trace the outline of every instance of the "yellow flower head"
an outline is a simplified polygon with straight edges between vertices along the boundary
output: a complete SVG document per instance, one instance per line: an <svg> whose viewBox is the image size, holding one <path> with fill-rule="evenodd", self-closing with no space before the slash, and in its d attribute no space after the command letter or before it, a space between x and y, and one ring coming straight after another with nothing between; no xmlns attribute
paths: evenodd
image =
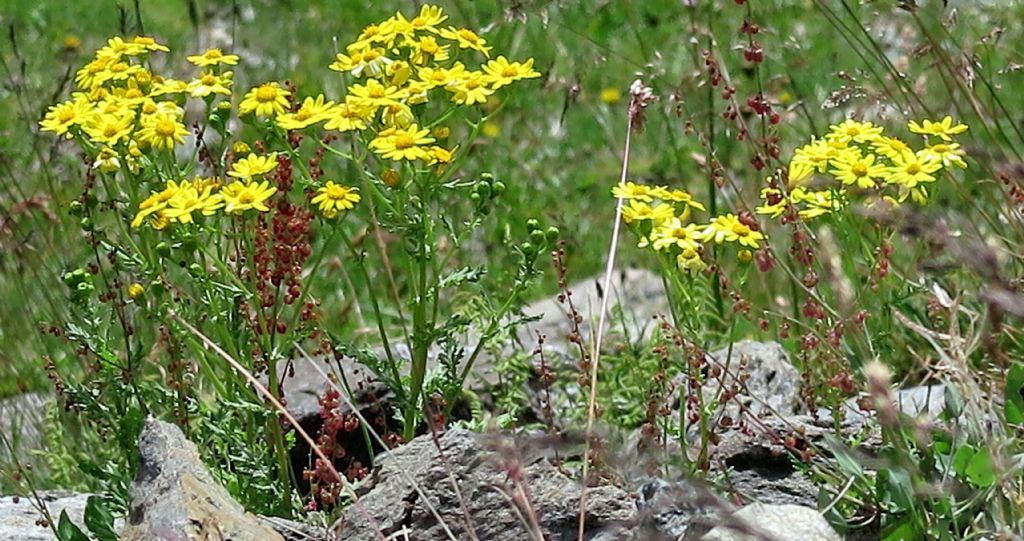
<svg viewBox="0 0 1024 541"><path fill-rule="evenodd" d="M522 63L516 62L510 62L503 56L498 56L497 59L488 61L483 67L487 80L495 90L502 87L510 84L515 81L523 79L540 77L541 74L533 70L532 67L534 60L531 58Z"/></svg>
<svg viewBox="0 0 1024 541"><path fill-rule="evenodd" d="M352 209L361 199L358 193L358 188L340 185L328 180L322 187L317 190L317 194L311 201L311 203L317 205L321 213L327 218L334 218L340 211Z"/></svg>
<svg viewBox="0 0 1024 541"><path fill-rule="evenodd" d="M919 124L915 121L910 121L908 124L910 131L917 134L936 136L947 142L952 140L951 136L960 134L968 130L967 126L963 124L953 124L953 120L950 116L946 116L941 121L935 122L928 120L924 120L923 124Z"/></svg>
<svg viewBox="0 0 1024 541"><path fill-rule="evenodd" d="M187 60L195 65L202 67L208 67L222 64L229 65L236 65L240 59L237 55L229 54L224 54L222 50L217 48L210 48L200 55L188 56Z"/></svg>
<svg viewBox="0 0 1024 541"><path fill-rule="evenodd" d="M315 98L311 97L306 97L297 111L293 113L282 114L277 117L277 123L282 129L289 130L297 130L302 129L327 119L334 107L334 101L326 101L322 94Z"/></svg>
<svg viewBox="0 0 1024 541"><path fill-rule="evenodd" d="M650 221L657 225L674 218L674 210L672 206L664 204L658 204L652 207L650 204L642 201L630 200L628 205L624 205L622 215L623 219L627 224L644 221Z"/></svg>
<svg viewBox="0 0 1024 541"><path fill-rule="evenodd" d="M697 224L683 224L679 217L674 217L656 226L651 234L650 243L654 250L658 251L667 250L675 248L681 251L698 251L702 242L707 238Z"/></svg>
<svg viewBox="0 0 1024 541"><path fill-rule="evenodd" d="M273 117L284 113L289 106L288 98L290 92L282 88L275 82L268 82L252 89L245 95L239 106L239 115L253 113L258 117Z"/></svg>
<svg viewBox="0 0 1024 541"><path fill-rule="evenodd" d="M914 189L920 183L934 182L937 178L933 175L942 168L942 161L932 155L921 153L903 155L891 161L893 165L888 168L888 183L900 185L908 189Z"/></svg>
<svg viewBox="0 0 1024 541"><path fill-rule="evenodd" d="M180 185L174 181L168 181L165 188L161 191L151 195L139 204L139 210L131 224L132 227L139 227L149 215L154 215L161 214L168 204L171 199L175 197L188 182L185 182Z"/></svg>
<svg viewBox="0 0 1024 541"><path fill-rule="evenodd" d="M123 111L119 113L103 113L93 115L83 127L84 130L91 140L99 144L113 146L129 136L132 130L135 116L132 111Z"/></svg>
<svg viewBox="0 0 1024 541"><path fill-rule="evenodd" d="M337 130L342 132L351 131L361 131L367 129L367 121L372 115L372 111L354 104L350 96L346 102L335 106L325 113L326 122L324 128L330 130Z"/></svg>
<svg viewBox="0 0 1024 541"><path fill-rule="evenodd" d="M121 166L120 158L117 152L109 147L104 147L99 153L94 161L93 166L94 169L99 169L101 172L109 174L120 170Z"/></svg>
<svg viewBox="0 0 1024 541"><path fill-rule="evenodd" d="M386 54L385 49L357 43L350 46L347 50L347 54L337 53L335 62L329 65L329 69L341 72L350 72L356 77L380 77L393 61Z"/></svg>
<svg viewBox="0 0 1024 541"><path fill-rule="evenodd" d="M736 215L730 213L725 215L715 217L710 224L707 225L704 231L704 235L707 240L712 240L717 244L721 244L724 242L737 242L742 245L754 249L759 248L758 241L763 239L764 235L760 232L741 222Z"/></svg>
<svg viewBox="0 0 1024 541"><path fill-rule="evenodd" d="M265 212L270 209L264 202L277 192L277 188L269 185L269 181L253 182L244 183L237 180L223 188L220 193L225 204L224 209L227 214L243 213L247 210L254 209L260 212Z"/></svg>
<svg viewBox="0 0 1024 541"><path fill-rule="evenodd" d="M375 110L378 108L400 103L400 101L408 96L408 91L394 86L385 86L375 79L368 79L366 85L353 85L350 90L353 104L362 108Z"/></svg>
<svg viewBox="0 0 1024 541"><path fill-rule="evenodd" d="M912 153L913 151L907 143L898 138L885 136L882 136L872 142L872 147L877 153L890 159L895 159L907 153Z"/></svg>
<svg viewBox="0 0 1024 541"><path fill-rule="evenodd" d="M467 28L461 28L449 27L440 31L440 35L444 38L457 42L458 46L463 49L470 49L475 50L489 57L490 47L486 47L486 40L481 37L471 30Z"/></svg>
<svg viewBox="0 0 1024 541"><path fill-rule="evenodd" d="M192 97L201 98L214 94L230 95L231 91L233 72L228 71L218 75L211 71L206 71L203 75L187 84L186 90Z"/></svg>
<svg viewBox="0 0 1024 541"><path fill-rule="evenodd" d="M181 223L193 223L193 213L198 212L205 216L212 215L223 206L223 200L221 194L212 194L213 188L205 183L202 179L197 178L191 183L182 183L180 189L169 201L162 213L169 220Z"/></svg>
<svg viewBox="0 0 1024 541"><path fill-rule="evenodd" d="M141 283L135 282L130 285L129 286L127 291L130 298L136 299L142 296L145 292L145 288Z"/></svg>
<svg viewBox="0 0 1024 541"><path fill-rule="evenodd" d="M463 104L469 106L479 103L485 103L490 95L495 91L489 86L490 81L485 73L478 71L470 71L465 73L459 78L451 81L445 89L453 94L452 101L459 104Z"/></svg>
<svg viewBox="0 0 1024 541"><path fill-rule="evenodd" d="M876 158L874 154L861 155L859 151L854 150L832 162L834 167L830 172L844 185L854 184L863 189L875 188L877 184L885 175L887 170L884 164L876 163Z"/></svg>
<svg viewBox="0 0 1024 541"><path fill-rule="evenodd" d="M961 148L959 143L945 143L945 142L929 146L919 152L922 156L939 160L945 167L955 166L966 169L967 165L963 158L965 154Z"/></svg>
<svg viewBox="0 0 1024 541"><path fill-rule="evenodd" d="M629 200L636 200L646 202L652 202L657 193L657 187L653 186L638 184L631 181L627 181L612 188L612 195L617 198L621 198Z"/></svg>
<svg viewBox="0 0 1024 541"><path fill-rule="evenodd" d="M617 88L611 87L606 87L600 91L599 97L602 102L606 104L614 104L619 102L621 98L621 93Z"/></svg>
<svg viewBox="0 0 1024 541"><path fill-rule="evenodd" d="M158 150L162 149L171 150L175 144L182 144L185 137L188 133L184 125L179 121L177 116L164 113L156 113L151 115L146 115L141 118L142 129L137 134L137 138L140 143L147 144Z"/></svg>
<svg viewBox="0 0 1024 541"><path fill-rule="evenodd" d="M435 142L434 138L430 136L430 129L420 129L418 125L412 124L406 128L389 128L382 131L369 143L369 147L384 158L394 160L421 160L428 161L431 157L430 151L423 146Z"/></svg>
<svg viewBox="0 0 1024 541"><path fill-rule="evenodd" d="M422 36L418 41L410 41L409 43L414 49L410 59L413 64L420 65L431 63L443 62L449 59L449 45L445 44L439 44L436 37L431 35Z"/></svg>
<svg viewBox="0 0 1024 541"><path fill-rule="evenodd" d="M88 121L92 111L92 106L87 100L74 99L50 107L44 118L39 124L42 131L51 131L58 135L66 134L66 138L73 138L73 133L69 131L73 126L80 125Z"/></svg>
<svg viewBox="0 0 1024 541"><path fill-rule="evenodd" d="M831 131L825 138L846 143L852 141L858 143L869 143L875 140L881 136L883 131L881 127L874 126L871 122L859 122L852 119L848 119L841 124L831 126Z"/></svg>
<svg viewBox="0 0 1024 541"><path fill-rule="evenodd" d="M428 4L421 7L419 14L412 19L407 21L401 13L396 13L394 19L395 31L402 34L409 34L413 32L426 32L435 33L439 32L438 26L448 18L440 7Z"/></svg>
<svg viewBox="0 0 1024 541"><path fill-rule="evenodd" d="M228 172L228 175L240 179L250 180L258 176L263 175L271 171L277 167L277 153L273 153L263 156L259 156L254 153L250 153L247 157L237 161L232 166L232 170Z"/></svg>
<svg viewBox="0 0 1024 541"><path fill-rule="evenodd" d="M154 38L147 36L135 36L131 41L132 44L140 46L149 51L153 51L170 52L169 48L157 42Z"/></svg>

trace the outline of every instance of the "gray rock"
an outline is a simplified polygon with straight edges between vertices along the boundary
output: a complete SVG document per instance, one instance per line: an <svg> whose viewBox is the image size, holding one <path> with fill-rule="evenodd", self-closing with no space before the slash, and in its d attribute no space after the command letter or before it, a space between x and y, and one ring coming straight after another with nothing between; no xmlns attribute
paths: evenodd
<svg viewBox="0 0 1024 541"><path fill-rule="evenodd" d="M57 539L50 527L38 524L44 517L30 498L24 497L2 496L0 500L0 539L16 541L51 541ZM54 522L58 522L62 512L66 511L70 519L84 530L83 517L86 503L90 495L63 491L40 492L40 499L47 509Z"/></svg>
<svg viewBox="0 0 1024 541"><path fill-rule="evenodd" d="M128 523L122 534L123 541L176 541L188 539L230 539L236 541L284 541L282 536L245 511L239 503L232 499L225 489L217 484L199 458L196 446L175 426L149 417L142 432L139 445L141 464L130 492L131 500Z"/></svg>
<svg viewBox="0 0 1024 541"><path fill-rule="evenodd" d="M498 437L487 437L492 450L487 450L479 437L460 429L453 429L439 437L440 453L431 435L422 436L380 457L367 489L357 503L345 510L332 530L340 539L372 539L380 532L386 536L408 530L411 539L448 539L448 535L424 503L423 499L400 472L405 471L421 489L456 539L469 539L472 530L478 539L498 541L530 539L532 522L552 541L576 540L579 486L543 459L523 459L521 447ZM615 487L602 486L588 489L587 539L593 539L602 531L631 518L635 509L632 499L627 493Z"/></svg>
<svg viewBox="0 0 1024 541"><path fill-rule="evenodd" d="M815 509L797 505L774 505L755 503L742 508L734 514L734 518L741 520L750 528L745 531L731 526L718 526L702 538L706 541L756 541L773 540L782 541L789 540L812 541L841 541L841 538L821 515Z"/></svg>
<svg viewBox="0 0 1024 541"><path fill-rule="evenodd" d="M7 438L16 451L25 452L39 448L41 436L40 432L47 408L53 403L53 396L46 393L27 393L0 400L0 430ZM4 445L0 445L0 461L8 456L8 448Z"/></svg>
<svg viewBox="0 0 1024 541"><path fill-rule="evenodd" d="M757 417L790 417L803 411L799 396L800 374L792 364L782 345L775 342L760 342L744 340L709 354L714 360L711 365L722 368L721 381L712 378L704 386L705 395L709 398L719 396L723 382L727 388L740 384L740 378L748 377L735 398L742 404L745 411ZM730 402L722 412L735 420L739 420L741 413L740 404Z"/></svg>

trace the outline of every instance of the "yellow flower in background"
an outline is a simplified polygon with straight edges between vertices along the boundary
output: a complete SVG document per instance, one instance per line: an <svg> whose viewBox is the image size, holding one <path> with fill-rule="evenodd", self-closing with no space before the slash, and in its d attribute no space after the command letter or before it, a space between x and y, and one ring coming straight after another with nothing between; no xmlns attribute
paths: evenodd
<svg viewBox="0 0 1024 541"><path fill-rule="evenodd" d="M211 216L224 205L221 194L212 194L213 187L209 186L203 186L203 181L198 178L191 183L183 183L179 190L168 202L162 214L170 220L182 223L194 223L193 213L198 212L205 216Z"/></svg>
<svg viewBox="0 0 1024 541"><path fill-rule="evenodd" d="M103 84L99 78L101 73L105 72L108 66L113 63L113 59L107 58L97 58L86 64L76 72L75 81L79 88L86 89L92 89Z"/></svg>
<svg viewBox="0 0 1024 541"><path fill-rule="evenodd" d="M692 272L699 272L705 269L706 265L701 257L700 249L689 248L682 251L676 258L678 267L682 270Z"/></svg>
<svg viewBox="0 0 1024 541"><path fill-rule="evenodd" d="M635 200L630 200L628 204L623 207L622 216L624 221L628 224L641 221L651 221L655 224L660 224L674 217L674 211L673 206L660 203L652 207L649 203Z"/></svg>
<svg viewBox="0 0 1024 541"><path fill-rule="evenodd" d="M431 156L429 150L422 145L428 145L436 140L430 136L430 129L420 129L418 125L413 124L406 128L389 128L379 133L377 137L369 142L369 147L386 159L399 160L429 160Z"/></svg>
<svg viewBox="0 0 1024 541"><path fill-rule="evenodd" d="M439 68L423 67L418 71L419 80L426 84L428 89L450 85L462 79L466 72L465 66L460 62L456 62L451 68Z"/></svg>
<svg viewBox="0 0 1024 541"><path fill-rule="evenodd" d="M898 138L885 136L882 136L872 142L872 147L877 153L890 159L895 159L907 153L913 153L913 151L907 143Z"/></svg>
<svg viewBox="0 0 1024 541"><path fill-rule="evenodd" d="M68 51L73 51L78 49L81 45L81 40L77 36L73 35L68 35L63 39L62 44L63 48Z"/></svg>
<svg viewBox="0 0 1024 541"><path fill-rule="evenodd" d="M914 121L909 121L908 127L912 133L936 136L947 142L952 140L950 136L960 134L968 130L967 126L963 124L953 124L953 119L949 116L945 116L941 121L935 122L925 119L921 125Z"/></svg>
<svg viewBox="0 0 1024 541"><path fill-rule="evenodd" d="M853 151L832 162L833 168L830 172L844 185L856 184L859 188L868 189L875 188L877 184L885 175L887 170L885 165L876 162L876 156L872 154L862 155L857 151Z"/></svg>
<svg viewBox="0 0 1024 541"><path fill-rule="evenodd" d="M258 117L273 117L285 113L289 105L288 99L290 92L282 88L275 82L268 82L252 89L245 95L239 106L239 115L253 113Z"/></svg>
<svg viewBox="0 0 1024 541"><path fill-rule="evenodd" d="M120 158L117 152L109 147L104 147L98 154L93 163L93 168L98 169L104 173L110 174L120 170L121 166Z"/></svg>
<svg viewBox="0 0 1024 541"><path fill-rule="evenodd" d="M822 190L816 191L808 190L802 187L796 187L790 193L790 197L796 204L804 206L799 211L800 219L809 220L827 214L838 208L842 208L842 203L845 193L842 189L835 192L828 190ZM839 195L841 197L836 199L835 195Z"/></svg>
<svg viewBox="0 0 1024 541"><path fill-rule="evenodd" d="M482 72L474 71L464 73L463 76L450 82L445 88L453 94L453 102L469 106L479 103L485 103L494 90L488 86L489 82L487 76Z"/></svg>
<svg viewBox="0 0 1024 541"><path fill-rule="evenodd" d="M158 150L162 149L171 150L175 144L184 144L184 138L188 133L184 125L173 115L162 113L158 113L151 115L145 115L140 120L142 127L136 135L140 143L147 144Z"/></svg>
<svg viewBox="0 0 1024 541"><path fill-rule="evenodd" d="M147 36L134 36L131 41L132 44L141 46L148 51L170 52L169 48L157 42L154 38Z"/></svg>
<svg viewBox="0 0 1024 541"><path fill-rule="evenodd" d="M651 191L651 195L666 202L679 203L683 205L703 211L707 210L702 203L695 201L690 193L684 190L676 189L671 189L661 186L656 186Z"/></svg>
<svg viewBox="0 0 1024 541"><path fill-rule="evenodd" d="M189 85L187 82L171 78L155 80L150 91L150 97L155 97L167 94L177 94L189 92Z"/></svg>
<svg viewBox="0 0 1024 541"><path fill-rule="evenodd" d="M188 83L185 90L193 97L201 98L214 94L230 95L231 91L233 72L228 71L218 75L211 71L207 71L199 78Z"/></svg>
<svg viewBox="0 0 1024 541"><path fill-rule="evenodd" d="M361 77L365 75L371 77L378 77L385 72L388 65L393 61L386 55L386 51L382 48L372 47L353 44L347 50L347 54L337 53L335 62L328 66L331 70L342 72L350 72L356 77Z"/></svg>
<svg viewBox="0 0 1024 541"><path fill-rule="evenodd" d="M72 126L80 125L88 121L92 112L92 106L88 101L80 99L74 99L49 107L44 119L39 122L41 130L53 132L57 135L66 135L68 139L72 138L73 134L69 132Z"/></svg>
<svg viewBox="0 0 1024 541"><path fill-rule="evenodd" d="M486 75L485 80L496 90L502 87L510 84L517 80L540 77L541 74L532 69L534 60L531 57L522 63L516 62L510 62L503 56L499 56L494 60L488 61L482 68Z"/></svg>
<svg viewBox="0 0 1024 541"><path fill-rule="evenodd" d="M825 137L828 139L848 143L852 141L858 143L869 143L881 136L883 130L881 127L875 126L870 122L859 122L852 119L848 119L841 124L830 126L831 132Z"/></svg>
<svg viewBox="0 0 1024 541"><path fill-rule="evenodd" d="M759 231L754 230L749 226L741 222L735 214L730 213L725 215L715 217L706 227L703 232L704 238L708 240L713 240L717 245L726 242L737 242L743 246L755 249L759 247L758 241L764 239L764 235Z"/></svg>
<svg viewBox="0 0 1024 541"><path fill-rule="evenodd" d="M955 166L966 169L967 165L963 158L965 154L961 148L959 143L941 143L929 146L919 152L923 158L930 159L936 159L942 163L945 167Z"/></svg>
<svg viewBox="0 0 1024 541"><path fill-rule="evenodd" d="M209 67L222 64L229 65L236 65L240 59L237 55L229 54L224 54L222 50L218 48L210 48L200 55L188 56L186 59L191 63L200 67Z"/></svg>
<svg viewBox="0 0 1024 541"><path fill-rule="evenodd" d="M129 136L133 128L135 115L130 110L119 114L102 113L94 115L84 124L83 129L91 140L99 144L113 146Z"/></svg>
<svg viewBox="0 0 1024 541"><path fill-rule="evenodd" d="M489 52L491 48L486 46L486 40L481 37L471 30L467 28L461 28L449 27L440 31L440 35L445 38L457 42L458 46L463 49L472 49L484 54L485 57L489 57Z"/></svg>
<svg viewBox="0 0 1024 541"><path fill-rule="evenodd" d="M496 122L492 120L487 120L481 127L481 134L485 137L490 138L494 138L498 137L501 133L501 126Z"/></svg>
<svg viewBox="0 0 1024 541"><path fill-rule="evenodd" d="M223 188L220 193L224 202L224 211L229 214L236 214L252 209L262 212L269 211L269 207L264 202L277 192L277 188L269 185L267 180L258 183L254 182L244 183L237 180Z"/></svg>
<svg viewBox="0 0 1024 541"><path fill-rule="evenodd" d="M142 44L131 42L127 42L119 36L115 36L107 39L107 44L96 52L96 58L103 58L115 60L119 60L125 56L137 56L146 52L147 48Z"/></svg>
<svg viewBox="0 0 1024 541"><path fill-rule="evenodd" d="M445 44L439 44L434 36L423 36L417 41L410 41L409 44L415 47L410 59L413 64L420 65L426 64L432 62L443 62L449 59L449 45Z"/></svg>
<svg viewBox="0 0 1024 541"><path fill-rule="evenodd" d="M657 187L640 184L635 183L631 181L627 181L612 188L612 195L617 198L622 198L628 200L635 200L647 202L651 202L658 192Z"/></svg>
<svg viewBox="0 0 1024 541"><path fill-rule="evenodd" d="M156 193L151 195L140 203L138 212L131 223L131 227L139 227L148 216L160 213L166 208L170 200L178 194L182 187L174 181L168 181L164 189ZM183 182L182 186L189 183Z"/></svg>
<svg viewBox="0 0 1024 541"><path fill-rule="evenodd" d="M394 20L394 28L397 33L406 34L413 32L422 32L439 33L438 25L448 19L440 7L428 4L421 7L420 11L417 16L412 19L407 21L401 13L396 13Z"/></svg>
<svg viewBox="0 0 1024 541"><path fill-rule="evenodd" d="M145 292L145 287L141 284L137 282L133 282L128 288L127 292L130 298L136 299L142 296Z"/></svg>
<svg viewBox="0 0 1024 541"><path fill-rule="evenodd" d="M599 94L599 98L603 103L608 104L614 104L619 102L621 98L621 93L617 88L611 87L606 87L601 90Z"/></svg>
<svg viewBox="0 0 1024 541"><path fill-rule="evenodd" d="M277 167L277 153L272 153L265 156L259 156L254 153L250 153L247 157L237 161L231 167L232 170L227 173L229 176L241 179L250 180L257 176L263 175L271 171Z"/></svg>
<svg viewBox="0 0 1024 541"><path fill-rule="evenodd" d="M760 196L764 204L755 209L756 213L769 216L773 218L777 218L784 214L789 205L788 200L781 190L774 188L766 188L762 189ZM803 188L794 188L798 190Z"/></svg>
<svg viewBox="0 0 1024 541"><path fill-rule="evenodd" d="M334 107L334 101L325 101L324 95L320 94L316 98L310 97L306 97L297 111L293 113L282 114L277 117L277 123L282 129L289 130L299 130L325 120Z"/></svg>
<svg viewBox="0 0 1024 541"><path fill-rule="evenodd" d="M428 149L430 156L426 163L429 165L438 165L442 168L451 162L458 147L450 149L435 145Z"/></svg>
<svg viewBox="0 0 1024 541"><path fill-rule="evenodd" d="M683 251L691 250L698 251L701 243L705 240L706 236L697 224L684 224L678 217L674 217L655 228L651 233L650 242L654 250L658 251L677 248Z"/></svg>
<svg viewBox="0 0 1024 541"><path fill-rule="evenodd" d="M374 110L394 104L400 104L400 100L408 97L408 91L394 86L385 86L375 79L369 79L365 85L353 85L350 90L350 94L352 97L352 103L356 106Z"/></svg>
<svg viewBox="0 0 1024 541"><path fill-rule="evenodd" d="M340 185L328 180L322 187L317 190L317 195L311 201L311 203L317 205L321 213L327 218L334 218L340 211L352 209L361 199L358 193L358 188Z"/></svg>
<svg viewBox="0 0 1024 541"><path fill-rule="evenodd" d="M888 168L888 179L890 183L901 185L911 190L921 183L932 182L936 180L934 174L942 168L942 162L931 155L917 154L908 154L892 160L893 165Z"/></svg>
<svg viewBox="0 0 1024 541"><path fill-rule="evenodd" d="M338 104L325 113L326 122L324 128L330 130L335 130L343 132L350 131L361 131L367 129L367 121L370 116L367 110L352 103L350 99L346 99L346 103Z"/></svg>

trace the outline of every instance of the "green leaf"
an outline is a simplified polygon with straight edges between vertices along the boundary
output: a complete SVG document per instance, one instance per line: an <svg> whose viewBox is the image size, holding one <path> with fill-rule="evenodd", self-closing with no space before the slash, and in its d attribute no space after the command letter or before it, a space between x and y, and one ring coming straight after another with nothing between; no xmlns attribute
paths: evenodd
<svg viewBox="0 0 1024 541"><path fill-rule="evenodd" d="M953 471L959 476L961 477L965 476L968 466L975 455L975 451L971 446L965 445L957 450L953 457L952 464Z"/></svg>
<svg viewBox="0 0 1024 541"><path fill-rule="evenodd" d="M988 449L981 448L974 454L967 467L965 472L969 480L974 484L980 487L988 487L993 485L996 477Z"/></svg>
<svg viewBox="0 0 1024 541"><path fill-rule="evenodd" d="M99 498L95 496L90 496L87 501L84 513L84 521L87 528L98 541L118 541L118 536L113 527L114 521L114 517L104 502Z"/></svg>
<svg viewBox="0 0 1024 541"><path fill-rule="evenodd" d="M59 541L90 541L88 536L76 525L72 522L67 514L66 510L63 510L60 516L57 531L57 536Z"/></svg>
<svg viewBox="0 0 1024 541"><path fill-rule="evenodd" d="M1009 424L1024 424L1024 364L1017 363L1011 366L1007 374L1004 393L1005 399L1004 411L1006 420Z"/></svg>
<svg viewBox="0 0 1024 541"><path fill-rule="evenodd" d="M917 541L923 539L923 533L920 527L912 516L905 516L900 521L885 529L882 538L883 541Z"/></svg>

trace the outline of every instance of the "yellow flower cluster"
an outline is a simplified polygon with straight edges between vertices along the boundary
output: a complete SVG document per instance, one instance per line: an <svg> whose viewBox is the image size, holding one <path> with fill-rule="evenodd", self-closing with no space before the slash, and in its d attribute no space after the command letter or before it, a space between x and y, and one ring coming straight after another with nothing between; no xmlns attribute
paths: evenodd
<svg viewBox="0 0 1024 541"><path fill-rule="evenodd" d="M925 146L917 150L901 139L885 135L882 127L851 119L830 127L830 131L823 139L815 139L796 150L788 168L790 188L787 193L775 188L767 188L762 191L763 205L757 208L758 213L777 217L793 206L803 219L812 219L843 207L848 196L847 188L870 192L871 198L884 200L894 205L904 202L908 198L923 204L928 196L926 185L935 182L942 169L953 166L965 168L964 152L952 137L967 131L967 125L955 124L950 116L938 121L925 120L920 124L912 120L908 126L910 131L925 137ZM838 182L818 190L810 189L809 182L816 174L828 176Z"/></svg>
<svg viewBox="0 0 1024 541"><path fill-rule="evenodd" d="M425 123L417 118L414 108L429 101L441 91L456 105L471 106L483 103L496 91L518 80L541 76L532 68L533 59L515 63L502 56L492 59L485 39L472 30L442 25L448 19L440 7L425 4L411 20L399 13L378 24L367 26L355 41L348 45L329 67L335 71L349 74L356 79L345 98L337 103L325 100L324 96L306 97L296 112L287 112L289 92L272 82L258 86L247 93L240 105L240 114L272 118L281 129L297 131L322 122L325 129L346 132L372 130L371 150L387 160L419 160L431 165L448 163L454 150L435 145L437 141ZM471 54L481 55L487 60L476 69L470 68Z"/></svg>
<svg viewBox="0 0 1024 541"><path fill-rule="evenodd" d="M639 247L665 253L675 258L677 265L683 270L698 271L707 267L702 257L705 243L735 243L744 248L757 249L764 236L754 224L731 213L715 217L706 224L689 223L689 215L693 209L705 211L705 207L685 191L666 187L639 184L629 181L612 188L612 196L624 199L623 220L633 228L640 238Z"/></svg>
<svg viewBox="0 0 1024 541"><path fill-rule="evenodd" d="M41 128L69 138L81 138L84 148L93 152L95 166L108 174L115 172L125 164L136 174L146 163L145 154L151 151L169 151L183 142L188 132L183 122L183 96L206 98L215 95L230 95L232 71L220 71L220 66L236 64L239 57L211 49L202 55L187 57L190 61L205 69L193 80L188 82L159 77L145 67L152 52L168 52L168 48L145 36L137 36L129 40L119 37L110 38L105 46L98 50L92 60L76 72L75 81L78 88L69 100L50 107L40 124Z"/></svg>
<svg viewBox="0 0 1024 541"><path fill-rule="evenodd" d="M269 211L266 202L278 190L265 180L236 181L224 186L218 178L196 178L191 181L168 181L164 189L151 195L140 203L138 212L132 222L132 227L138 227L148 220L153 229L163 229L170 223L193 223L195 212L205 216L211 216L221 209L228 214L239 214L252 209L263 212Z"/></svg>

